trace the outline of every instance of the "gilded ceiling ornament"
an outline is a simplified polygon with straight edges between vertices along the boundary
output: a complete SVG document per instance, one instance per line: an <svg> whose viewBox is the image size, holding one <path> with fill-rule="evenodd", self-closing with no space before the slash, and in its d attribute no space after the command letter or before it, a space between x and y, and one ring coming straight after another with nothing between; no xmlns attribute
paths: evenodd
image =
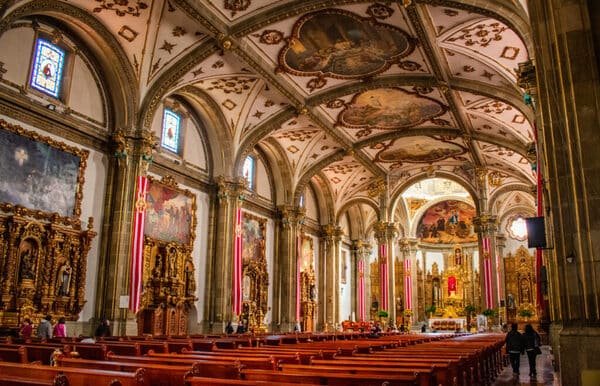
<svg viewBox="0 0 600 386"><path fill-rule="evenodd" d="M246 10L251 4L251 0L225 0L224 3L224 8L231 11L231 17L235 16L237 12Z"/></svg>
<svg viewBox="0 0 600 386"><path fill-rule="evenodd" d="M136 38L139 34L138 32L134 30L130 27L124 24L118 32L119 37L120 36L129 42L131 42L136 39Z"/></svg>
<svg viewBox="0 0 600 386"><path fill-rule="evenodd" d="M377 19L384 19L388 18L393 15L394 10L384 4L379 3L375 3L375 4L370 5L367 10L367 14Z"/></svg>
<svg viewBox="0 0 600 386"><path fill-rule="evenodd" d="M493 42L502 40L502 33L507 30L507 27L498 22L493 22L488 24L484 23L479 23L472 27L461 29L459 35L447 39L447 41L454 42L463 41L466 46L472 46L479 45L482 47L486 47Z"/></svg>
<svg viewBox="0 0 600 386"><path fill-rule="evenodd" d="M93 12L98 13L102 12L104 10L110 11L114 11L118 17L122 17L128 15L136 17L140 17L141 11L148 8L147 2L143 1L117 0L112 1L110 0L94 0L99 3L97 7L93 8Z"/></svg>
<svg viewBox="0 0 600 386"><path fill-rule="evenodd" d="M210 82L210 86L206 90L222 90L226 95L231 93L240 95L244 93L249 91L253 83L255 83L257 79L253 77L237 76L232 77L215 79Z"/></svg>
<svg viewBox="0 0 600 386"><path fill-rule="evenodd" d="M323 77L316 77L318 78L313 78L308 81L306 85L306 86L311 92L315 90L316 89L320 89L324 87L327 83L326 79Z"/></svg>
<svg viewBox="0 0 600 386"><path fill-rule="evenodd" d="M175 37L179 37L183 36L187 34L187 32L184 28L180 26L175 26L172 31L172 35Z"/></svg>
<svg viewBox="0 0 600 386"><path fill-rule="evenodd" d="M448 16L453 17L457 16L460 13L456 10L452 9L444 9L444 14Z"/></svg>
<svg viewBox="0 0 600 386"><path fill-rule="evenodd" d="M385 163L430 163L441 161L449 158L456 159L467 152L467 148L461 145L444 138L436 138L424 136L411 137L393 140L375 155L375 161Z"/></svg>
<svg viewBox="0 0 600 386"><path fill-rule="evenodd" d="M171 54L173 49L176 45L176 44L169 43L165 39L164 42L162 46L159 49L163 50Z"/></svg>
<svg viewBox="0 0 600 386"><path fill-rule="evenodd" d="M278 44L282 42L284 37L283 32L278 30L268 29L263 31L260 35L258 34L251 35L259 38L259 42L263 44L270 45L274 45Z"/></svg>
<svg viewBox="0 0 600 386"><path fill-rule="evenodd" d="M286 45L280 52L278 58L278 70L299 76L312 76L318 78L357 79L376 75L385 71L393 64L400 63L401 59L411 54L415 47L415 40L406 32L392 25L378 22L375 18L365 18L348 11L337 9L328 9L307 14L295 23L290 37L285 39ZM313 82L312 86L320 84L320 82Z"/></svg>
<svg viewBox="0 0 600 386"><path fill-rule="evenodd" d="M481 110L486 113L502 114L506 111L510 111L513 109L512 106L496 100L490 100L490 101L482 105L480 105L474 108L476 110Z"/></svg>
<svg viewBox="0 0 600 386"><path fill-rule="evenodd" d="M343 107L345 104L345 102L341 99L338 98L338 99L331 100L327 102L326 107L331 109L335 109Z"/></svg>
<svg viewBox="0 0 600 386"><path fill-rule="evenodd" d="M424 95L433 92L433 88L428 86L414 86L413 89L416 93Z"/></svg>
<svg viewBox="0 0 600 386"><path fill-rule="evenodd" d="M346 163L339 163L331 165L322 170L325 172L332 172L335 174L340 174L345 175L350 173L360 166L357 163L353 162L348 162Z"/></svg>
<svg viewBox="0 0 600 386"><path fill-rule="evenodd" d="M401 69L412 72L422 69L422 65L416 62L412 61L402 61L398 63L398 65Z"/></svg>
<svg viewBox="0 0 600 386"><path fill-rule="evenodd" d="M314 130L306 130L302 129L300 130L285 131L279 134L275 135L275 138L280 139L287 139L291 141L296 141L303 142L311 139L320 131L316 129Z"/></svg>

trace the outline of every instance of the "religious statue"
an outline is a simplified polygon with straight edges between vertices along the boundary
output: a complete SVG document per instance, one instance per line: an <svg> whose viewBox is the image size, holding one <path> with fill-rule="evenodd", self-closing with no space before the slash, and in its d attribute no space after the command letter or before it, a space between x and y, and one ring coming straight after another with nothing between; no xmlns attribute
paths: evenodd
<svg viewBox="0 0 600 386"><path fill-rule="evenodd" d="M69 295L69 289L72 271L72 269L67 259L67 261L60 267L58 274L58 279L57 281L59 285L58 291L58 295L67 296Z"/></svg>
<svg viewBox="0 0 600 386"><path fill-rule="evenodd" d="M160 278L162 274L162 264L163 264L162 260L162 256L159 254L157 254L156 257L155 261L155 265L152 271L152 276L155 278Z"/></svg>
<svg viewBox="0 0 600 386"><path fill-rule="evenodd" d="M167 256L169 270L168 275L172 277L176 277L177 275L176 269L177 251L175 248L171 248Z"/></svg>
<svg viewBox="0 0 600 386"><path fill-rule="evenodd" d="M522 279L520 284L521 296L521 304L527 303L531 303L530 292L528 283L526 279Z"/></svg>
<svg viewBox="0 0 600 386"><path fill-rule="evenodd" d="M31 249L25 249L21 254L20 260L19 275L21 280L28 279L30 280L34 278L34 256Z"/></svg>
<svg viewBox="0 0 600 386"><path fill-rule="evenodd" d="M513 294L511 293L509 293L507 297L507 307L508 309L512 309L516 308L515 300Z"/></svg>
<svg viewBox="0 0 600 386"><path fill-rule="evenodd" d="M188 261L186 264L184 272L185 276L185 296L194 296L195 290L196 290L195 281L193 275L194 268L192 262Z"/></svg>
<svg viewBox="0 0 600 386"><path fill-rule="evenodd" d="M456 248L454 252L455 264L456 265L462 265L462 252L460 248Z"/></svg>

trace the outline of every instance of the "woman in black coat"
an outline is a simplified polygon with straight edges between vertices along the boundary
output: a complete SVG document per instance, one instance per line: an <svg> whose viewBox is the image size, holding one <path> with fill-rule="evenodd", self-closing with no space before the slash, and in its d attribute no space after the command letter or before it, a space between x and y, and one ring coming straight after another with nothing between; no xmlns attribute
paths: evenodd
<svg viewBox="0 0 600 386"><path fill-rule="evenodd" d="M537 355L541 354L540 343L541 340L539 335L533 328L531 324L527 324L525 327L525 331L523 335L523 340L529 363L531 377L536 377L536 359Z"/></svg>

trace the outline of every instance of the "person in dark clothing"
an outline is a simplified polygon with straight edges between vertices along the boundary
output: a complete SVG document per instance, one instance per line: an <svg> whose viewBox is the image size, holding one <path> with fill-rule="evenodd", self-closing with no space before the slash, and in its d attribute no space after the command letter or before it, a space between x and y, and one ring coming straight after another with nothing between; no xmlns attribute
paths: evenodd
<svg viewBox="0 0 600 386"><path fill-rule="evenodd" d="M236 334L242 334L246 332L244 324L241 322L237 325Z"/></svg>
<svg viewBox="0 0 600 386"><path fill-rule="evenodd" d="M511 331L508 332L505 339L506 345L506 350L509 355L510 361L513 371L514 376L519 374L520 360L520 355L524 352L524 348L522 335L518 331L518 327L516 323L513 323L511 327Z"/></svg>
<svg viewBox="0 0 600 386"><path fill-rule="evenodd" d="M101 323L97 328L94 335L96 338L105 337L110 337L111 335L110 324L108 320L107 319L103 319Z"/></svg>
<svg viewBox="0 0 600 386"><path fill-rule="evenodd" d="M524 347L527 354L529 365L530 371L529 375L532 377L536 377L537 374L536 369L536 359L537 355L541 353L540 344L541 346L541 339L539 335L533 328L531 324L527 324L523 335Z"/></svg>
<svg viewBox="0 0 600 386"><path fill-rule="evenodd" d="M229 321L225 329L225 333L228 334L226 335L233 334L234 330L233 326L232 325L231 321Z"/></svg>

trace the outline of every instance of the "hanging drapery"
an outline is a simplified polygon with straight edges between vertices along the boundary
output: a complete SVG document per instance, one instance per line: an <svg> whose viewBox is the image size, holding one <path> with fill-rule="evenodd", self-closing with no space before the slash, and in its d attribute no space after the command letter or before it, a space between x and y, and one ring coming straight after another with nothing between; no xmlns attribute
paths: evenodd
<svg viewBox="0 0 600 386"><path fill-rule="evenodd" d="M233 314L236 316L240 316L242 309L242 276L243 272L242 261L242 208L236 208L235 228L234 251L234 260L233 285L233 289L232 293L233 299L232 303L233 307Z"/></svg>
<svg viewBox="0 0 600 386"><path fill-rule="evenodd" d="M358 270L359 274L358 277L358 317L359 321L366 321L365 293L365 287L364 270L365 264L362 258L358 262Z"/></svg>
<svg viewBox="0 0 600 386"><path fill-rule="evenodd" d="M388 267L387 244L381 244L379 249L380 257L380 278L381 306L381 310L388 311L388 292Z"/></svg>
<svg viewBox="0 0 600 386"><path fill-rule="evenodd" d="M412 266L411 264L411 260L407 258L404 262L405 274L404 292L405 298L405 309L412 310L412 285L411 270Z"/></svg>
<svg viewBox="0 0 600 386"><path fill-rule="evenodd" d="M129 308L132 312L137 313L140 307L143 267L144 233L144 229L146 206L146 196L148 188L148 178L145 176L138 176L136 189L134 218L132 251L130 269L130 285Z"/></svg>
<svg viewBox="0 0 600 386"><path fill-rule="evenodd" d="M494 308L493 296L492 283L492 268L491 255L490 250L491 250L489 237L482 237L482 244L484 268L484 278L485 300L486 308L490 309Z"/></svg>

